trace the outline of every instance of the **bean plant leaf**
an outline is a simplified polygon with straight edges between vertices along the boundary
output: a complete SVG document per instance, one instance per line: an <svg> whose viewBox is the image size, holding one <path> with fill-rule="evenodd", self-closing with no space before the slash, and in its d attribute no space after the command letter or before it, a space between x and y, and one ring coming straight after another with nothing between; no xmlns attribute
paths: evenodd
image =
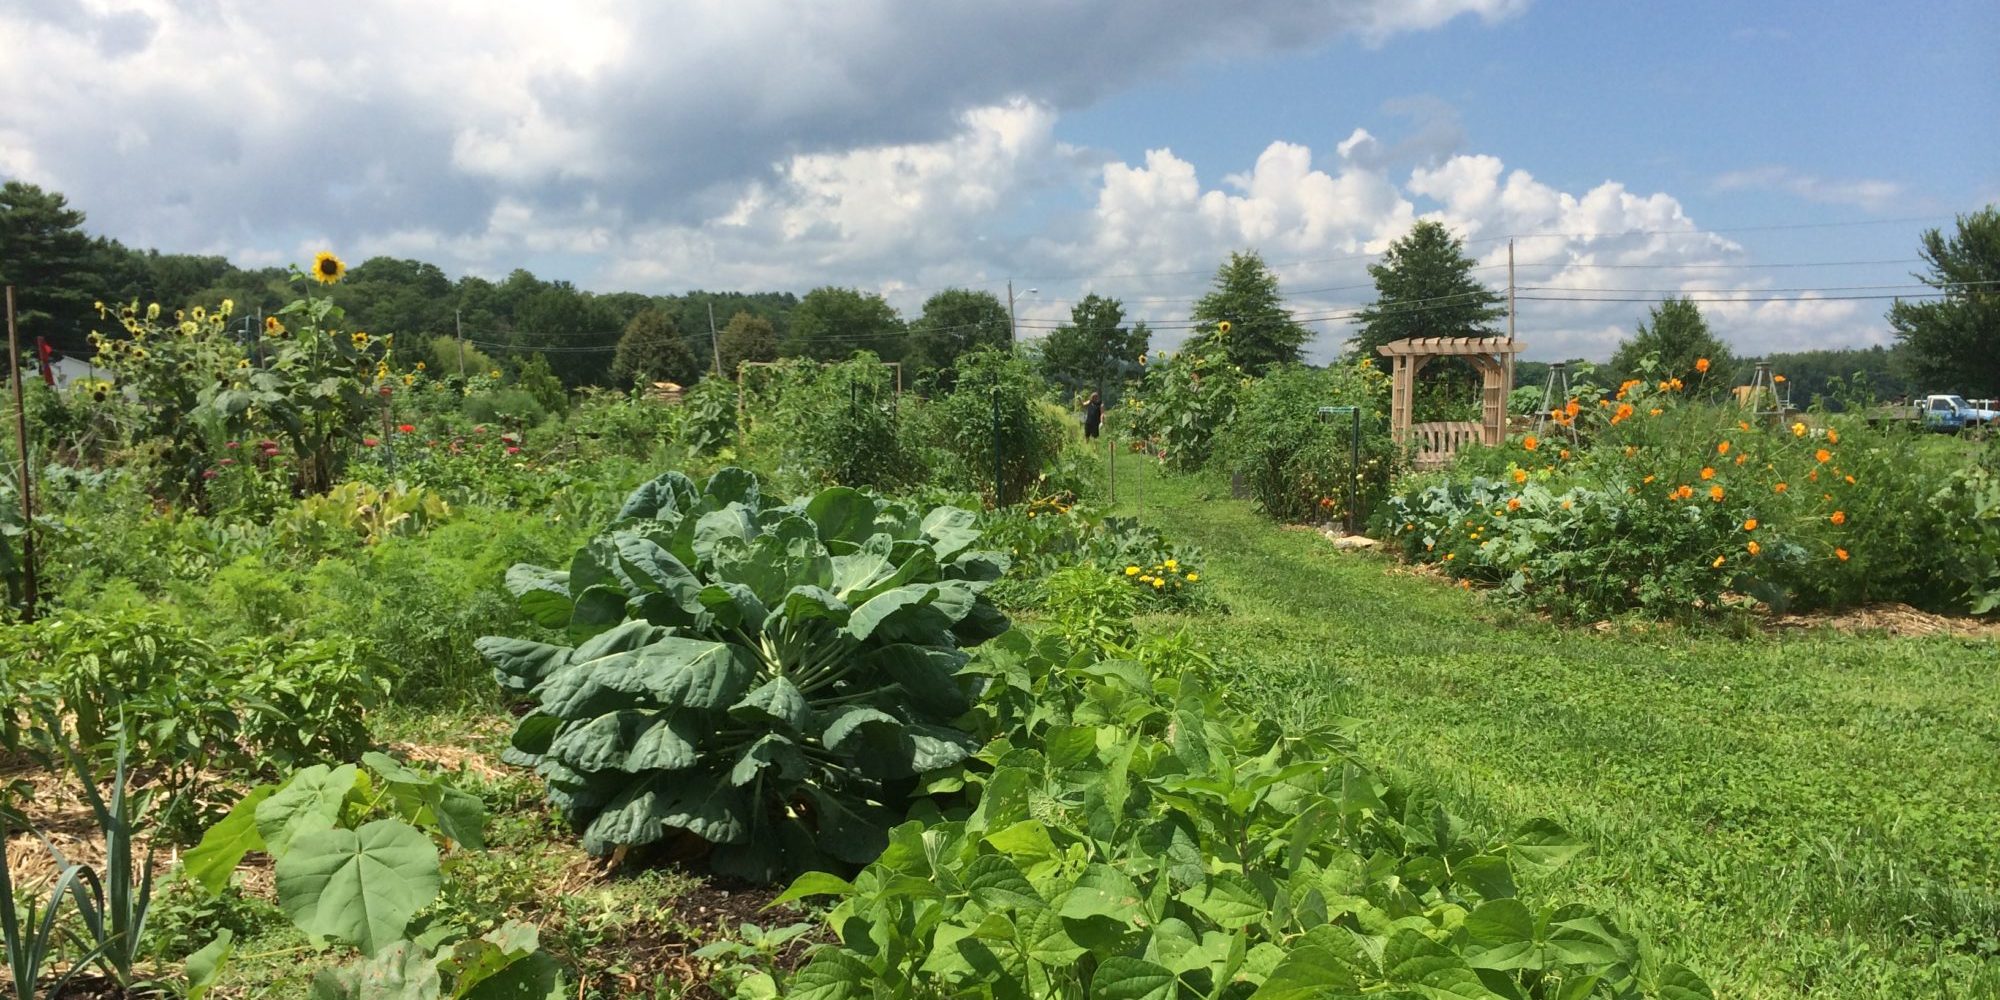
<svg viewBox="0 0 2000 1000"><path fill-rule="evenodd" d="M817 953L811 962L794 974L787 985L787 995L790 1000L863 1000L877 995L872 983L875 977L867 964L842 948L826 948Z"/></svg>
<svg viewBox="0 0 2000 1000"><path fill-rule="evenodd" d="M223 972L234 951L234 932L224 927L218 933L216 938L188 957L185 962L184 969L188 982L184 1000L201 1000L220 980Z"/></svg>
<svg viewBox="0 0 2000 1000"><path fill-rule="evenodd" d="M1509 852L1519 860L1542 870L1552 870L1562 866L1583 852L1587 845L1550 819L1536 819L1525 825L1509 839Z"/></svg>
<svg viewBox="0 0 2000 1000"><path fill-rule="evenodd" d="M1172 1000L1177 994L1176 977L1170 970L1151 962L1123 956L1113 956L1100 963L1092 979L1091 995L1102 1000Z"/></svg>
<svg viewBox="0 0 2000 1000"><path fill-rule="evenodd" d="M1535 919L1526 906L1514 899L1493 899L1480 904L1465 918L1464 927L1467 936L1466 959L1473 968L1500 971L1509 971L1541 968L1540 950L1537 945Z"/></svg>
<svg viewBox="0 0 2000 1000"><path fill-rule="evenodd" d="M402 938L410 918L436 895L440 884L437 848L420 830L399 820L385 819L367 823L357 830L325 829L300 835L276 865L276 884L280 906L302 931L316 937L330 938L353 944L369 955Z"/></svg>

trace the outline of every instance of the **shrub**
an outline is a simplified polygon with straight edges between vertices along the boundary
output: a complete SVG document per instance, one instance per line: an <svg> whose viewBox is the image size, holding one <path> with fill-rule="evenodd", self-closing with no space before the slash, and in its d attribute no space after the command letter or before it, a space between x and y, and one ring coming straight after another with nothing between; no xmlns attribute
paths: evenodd
<svg viewBox="0 0 2000 1000"><path fill-rule="evenodd" d="M1216 434L1233 418L1239 396L1249 379L1244 371L1228 361L1224 351L1213 349L1206 352L1186 349L1177 355L1162 355L1147 369L1132 395L1130 429L1132 436L1174 469L1187 472L1207 465L1212 453Z"/></svg>
<svg viewBox="0 0 2000 1000"><path fill-rule="evenodd" d="M826 363L794 358L756 371L747 405L751 416L746 432L749 452L775 455L779 472L804 489L835 485L888 490L914 485L926 479L926 464L906 424L906 411L891 370L864 351L849 361Z"/></svg>
<svg viewBox="0 0 2000 1000"><path fill-rule="evenodd" d="M709 845L716 869L751 879L873 858L884 842L884 831L923 774L964 760L972 742L951 723L969 707L957 673L969 647L1005 630L1005 620L982 594L1005 567L998 555L976 551L972 513L947 506L923 513L846 488L828 489L804 503L780 505L763 496L754 475L727 468L700 486L672 472L635 490L613 524L578 552L566 572L519 564L506 575L524 610L544 627L562 630L575 647L501 636L479 640L503 687L531 695L537 707L516 728L509 760L534 766L548 779L550 798L583 833L583 846L595 855L678 837Z"/></svg>
<svg viewBox="0 0 2000 1000"><path fill-rule="evenodd" d="M958 377L951 391L931 401L924 409L929 441L941 454L941 477L948 487L980 490L995 505L1023 502L1061 452L1064 436L1064 418L1042 405L1047 388L1026 360L996 350L981 350L960 356L957 362Z"/></svg>
<svg viewBox="0 0 2000 1000"><path fill-rule="evenodd" d="M1388 376L1365 362L1317 370L1297 365L1281 365L1244 387L1232 418L1219 436L1218 447L1231 473L1242 477L1257 507L1272 518L1292 523L1345 518L1349 483L1354 479L1362 513L1374 507L1388 490L1397 452L1387 432ZM1354 469L1353 421L1348 413L1322 418L1318 409L1327 406L1353 406L1361 408L1360 470Z"/></svg>

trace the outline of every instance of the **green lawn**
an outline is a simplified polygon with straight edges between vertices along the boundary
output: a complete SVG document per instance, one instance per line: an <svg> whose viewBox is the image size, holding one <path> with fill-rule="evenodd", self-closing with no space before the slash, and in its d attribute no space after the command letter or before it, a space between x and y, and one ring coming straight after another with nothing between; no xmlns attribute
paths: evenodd
<svg viewBox="0 0 2000 1000"><path fill-rule="evenodd" d="M1229 612L1149 622L1158 630L1190 626L1233 668L1241 695L1277 717L1356 715L1366 755L1436 793L1456 812L1494 827L1548 815L1595 845L1589 857L1533 888L1545 899L1578 899L1619 914L1668 956L1693 966L1726 997L2000 997L2000 644L1984 641L1630 626L1607 630L1549 625L1436 579L1401 572L1389 557L1338 553L1312 532L1281 530L1207 479L1160 476L1120 463L1120 507L1205 550L1204 575Z"/></svg>

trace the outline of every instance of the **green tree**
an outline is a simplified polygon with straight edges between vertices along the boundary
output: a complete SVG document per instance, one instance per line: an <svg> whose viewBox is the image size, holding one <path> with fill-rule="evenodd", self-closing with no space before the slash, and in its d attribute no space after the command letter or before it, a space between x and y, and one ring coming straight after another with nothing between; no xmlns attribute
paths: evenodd
<svg viewBox="0 0 2000 1000"><path fill-rule="evenodd" d="M925 301L920 317L910 325L909 349L904 360L914 372L940 372L939 386L947 389L952 382L957 359L968 352L983 348L1005 349L1010 340L1010 323L1006 306L993 293L959 288L950 288L935 293Z"/></svg>
<svg viewBox="0 0 2000 1000"><path fill-rule="evenodd" d="M659 381L670 381L685 385L693 383L700 375L699 361L668 315L661 309L656 307L643 310L631 319L617 345L611 375L620 386L630 386Z"/></svg>
<svg viewBox="0 0 2000 1000"><path fill-rule="evenodd" d="M880 296L867 294L852 288L828 286L814 289L802 298L791 314L789 335L782 344L781 353L786 356L801 356L823 361L844 359L861 350L871 351L886 361L901 361L905 353L904 325L893 309Z"/></svg>
<svg viewBox="0 0 2000 1000"><path fill-rule="evenodd" d="M1939 291L1939 297L1926 301L1895 301L1887 316L1906 352L1910 373L1922 392L1957 391L1980 397L2000 396L2000 206L1989 205L1975 213L1957 216L1957 232L1948 238L1938 229L1927 230L1920 239L1920 252L1930 269L1918 278Z"/></svg>
<svg viewBox="0 0 2000 1000"><path fill-rule="evenodd" d="M1686 296L1669 298L1649 309L1649 315L1630 339L1621 342L1611 359L1611 368L1620 378L1681 379L1689 385L1706 384L1712 394L1733 386L1737 363L1727 346L1711 333L1697 305ZM1708 359L1707 373L1699 371L1699 362Z"/></svg>
<svg viewBox="0 0 2000 1000"><path fill-rule="evenodd" d="M16 285L17 325L22 338L29 343L41 335L66 353L84 350L92 326L100 323L93 303L105 294L100 274L104 257L99 246L83 231L84 212L70 207L65 196L16 180L0 185L0 285Z"/></svg>
<svg viewBox="0 0 2000 1000"><path fill-rule="evenodd" d="M1200 330L1187 346L1194 349L1221 348L1232 363L1258 374L1273 364L1300 361L1302 346L1312 338L1312 332L1294 320L1283 305L1276 276L1254 251L1233 252L1216 273L1212 290L1195 304L1191 317ZM1221 323L1229 323L1228 333L1222 333Z"/></svg>
<svg viewBox="0 0 2000 1000"><path fill-rule="evenodd" d="M567 388L606 382L614 350L621 335L610 314L591 297L565 282L539 283L529 274L526 281L543 286L523 294L512 314L512 330L506 340L517 350L543 354L550 368ZM515 291L516 277L511 277L497 289L504 299ZM517 270L516 276L527 274Z"/></svg>
<svg viewBox="0 0 2000 1000"><path fill-rule="evenodd" d="M1471 276L1475 261L1464 254L1463 243L1440 222L1422 219L1407 235L1391 244L1382 262L1367 267L1377 290L1377 300L1356 315L1361 326L1353 342L1356 357L1375 358L1377 348L1392 341L1416 337L1455 336L1491 336L1498 332L1490 325L1506 313L1498 306L1504 299Z"/></svg>
<svg viewBox="0 0 2000 1000"><path fill-rule="evenodd" d="M733 378L737 374L739 365L745 362L768 362L777 359L778 336L771 321L748 312L737 312L719 334L717 347L721 357L721 370L725 378Z"/></svg>
<svg viewBox="0 0 2000 1000"><path fill-rule="evenodd" d="M1053 331L1041 341L1040 366L1043 375L1075 395L1101 390L1114 397L1119 384L1141 371L1140 357L1147 351L1150 334L1143 321L1131 327L1125 327L1121 300L1091 294L1073 306L1070 321Z"/></svg>

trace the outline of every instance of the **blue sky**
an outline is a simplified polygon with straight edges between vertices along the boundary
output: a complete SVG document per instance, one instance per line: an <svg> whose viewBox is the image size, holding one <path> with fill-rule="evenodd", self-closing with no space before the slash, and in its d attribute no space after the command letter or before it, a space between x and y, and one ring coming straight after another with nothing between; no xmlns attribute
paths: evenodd
<svg viewBox="0 0 2000 1000"><path fill-rule="evenodd" d="M284 4L31 0L0 10L0 82L0 175L56 187L90 213L93 228L141 246L225 254L250 265L300 260L329 245L353 260L386 253L496 277L518 266L599 290L794 289L841 283L879 292L909 316L936 287L1020 288L1027 334L1055 325L1087 290L1119 295L1171 347L1214 266L1229 249L1262 251L1321 334L1312 356L1337 356L1367 259L1422 216L1467 234L1490 282L1505 234L1643 231L1653 236L1524 240L1522 283L1641 300L1627 288L1704 295L1711 323L1745 353L1886 341L1882 301L1842 299L1852 285L1908 286L1918 232L2000 197L2000 3L1587 4L1521 0L1025 0L1007 5L876 0L601 0L564 7L358 0L333 20ZM1522 302L1531 356L1604 356L1645 313L1645 302ZM1812 268L1789 265L1862 259L1887 263Z"/></svg>

